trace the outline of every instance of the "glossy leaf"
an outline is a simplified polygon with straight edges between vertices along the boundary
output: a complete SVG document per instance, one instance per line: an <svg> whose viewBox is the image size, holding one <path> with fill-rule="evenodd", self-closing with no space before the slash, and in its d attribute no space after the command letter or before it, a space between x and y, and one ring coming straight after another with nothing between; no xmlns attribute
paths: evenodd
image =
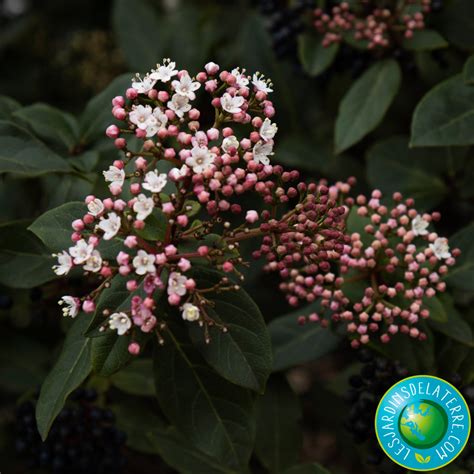
<svg viewBox="0 0 474 474"><path fill-rule="evenodd" d="M134 361L128 366L113 375L110 380L114 386L126 393L139 396L155 396L155 391L153 377L153 365L151 359L139 359Z"/></svg>
<svg viewBox="0 0 474 474"><path fill-rule="evenodd" d="M299 423L301 416L300 402L287 383L283 376L273 376L269 382L265 394L257 400L256 408L257 418L257 431L255 451L260 462L272 473L279 473L294 464L297 460L302 443L302 431Z"/></svg>
<svg viewBox="0 0 474 474"><path fill-rule="evenodd" d="M21 108L21 104L15 100L11 98L6 96L0 95L0 120L9 120L13 112L18 109Z"/></svg>
<svg viewBox="0 0 474 474"><path fill-rule="evenodd" d="M71 169L67 162L26 130L11 122L4 121L0 121L0 173L11 173L27 177L32 177L54 172L61 173L68 173Z"/></svg>
<svg viewBox="0 0 474 474"><path fill-rule="evenodd" d="M191 445L226 466L238 469L246 467L252 450L255 436L255 423L251 398L249 392L226 381L220 377L206 365L197 351L183 336L176 337L177 329L173 329L174 334L168 331L165 338L165 345L155 350L155 380L157 396L160 406L173 425L188 439Z"/></svg>
<svg viewBox="0 0 474 474"><path fill-rule="evenodd" d="M43 383L38 401L36 407L36 419L39 431L43 440L45 439L54 420L63 407L68 396L75 389L84 381L91 371L91 360L90 356L91 340L87 338L83 335L89 323L89 317L84 314L80 314L76 319L68 333L61 353L57 362Z"/></svg>
<svg viewBox="0 0 474 474"><path fill-rule="evenodd" d="M416 51L429 51L442 48L445 48L449 46L448 42L442 37L442 35L435 30L429 29L425 29L421 30L415 31L413 38L403 40L403 47L406 49Z"/></svg>
<svg viewBox="0 0 474 474"><path fill-rule="evenodd" d="M469 145L474 143L474 137L471 132L474 125L474 87L465 83L462 73L451 78L437 85L426 94L416 107L413 117L411 128L411 138L410 145L415 147L422 146L450 146Z"/></svg>
<svg viewBox="0 0 474 474"><path fill-rule="evenodd" d="M339 44L335 43L327 47L322 46L322 37L312 34L305 34L299 36L298 40L299 56L304 69L307 74L312 77L315 77L321 74L330 67L334 61L339 49Z"/></svg>
<svg viewBox="0 0 474 474"><path fill-rule="evenodd" d="M340 340L339 337L327 329L322 328L316 324L299 325L297 320L299 315L306 315L317 309L318 306L314 305L275 319L269 325L269 331L272 339L274 360L273 369L275 371L283 370L303 363L315 360L327 354L336 348Z"/></svg>
<svg viewBox="0 0 474 474"><path fill-rule="evenodd" d="M401 78L401 72L398 63L392 59L379 61L354 82L342 100L340 104L335 131L335 143L336 151L340 153L358 142L366 135L376 128L383 118L399 89Z"/></svg>
<svg viewBox="0 0 474 474"><path fill-rule="evenodd" d="M204 339L202 328L193 323L189 324L189 332L194 344L212 367L224 378L238 385L258 391L264 392L266 381L271 372L272 366L272 359L270 338L262 315L256 305L244 290L206 294L206 297L216 305L206 309L210 318L226 326L228 332L224 333L219 328L211 327L209 331L212 342L207 345ZM200 268L193 275L200 288L209 288L219 282L225 275L209 269Z"/></svg>

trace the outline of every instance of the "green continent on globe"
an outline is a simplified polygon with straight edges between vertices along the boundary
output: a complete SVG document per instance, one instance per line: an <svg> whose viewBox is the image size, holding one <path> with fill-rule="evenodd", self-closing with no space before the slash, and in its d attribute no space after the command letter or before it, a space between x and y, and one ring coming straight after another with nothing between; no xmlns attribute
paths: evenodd
<svg viewBox="0 0 474 474"><path fill-rule="evenodd" d="M448 426L448 420L445 412L437 403L427 400L421 400L406 406L401 413L398 422L400 432L404 440L413 447L418 448L429 448L434 446L445 436Z"/></svg>

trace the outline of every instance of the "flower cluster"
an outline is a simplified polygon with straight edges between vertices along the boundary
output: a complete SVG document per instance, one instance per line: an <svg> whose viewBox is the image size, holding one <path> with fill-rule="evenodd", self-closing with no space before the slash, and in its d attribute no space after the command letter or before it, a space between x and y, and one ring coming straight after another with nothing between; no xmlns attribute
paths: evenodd
<svg viewBox="0 0 474 474"><path fill-rule="evenodd" d="M349 334L353 335L352 346L357 347L370 341L371 337L375 336L385 343L389 341L391 336L400 332L423 341L427 337L417 326L418 322L431 316L427 301L446 288L443 278L460 253L459 249L450 249L448 240L430 229L432 222L440 219L439 213L419 213L414 207L413 199L404 200L400 192L393 195L393 205L389 207L381 203L382 193L375 189L369 199L361 195L354 199L345 198L346 205L351 209L349 217L360 222L360 230L352 232L350 240L338 262L338 272L330 272L323 277L318 275L315 283L303 280L297 290L304 296L314 292L322 296L320 313L314 313L307 317L301 317L300 322L310 321L328 323L326 316L333 320L346 322ZM343 198L348 186L340 183L331 190ZM334 283L332 287L324 286L328 282Z"/></svg>
<svg viewBox="0 0 474 474"><path fill-rule="evenodd" d="M347 1L332 8L329 14L319 8L314 11L314 26L318 32L324 35L322 43L326 47L334 43L338 43L344 40L355 41L370 50L378 48L391 48L403 39L411 39L416 31L425 29L425 15L431 11L431 0L410 0L398 3L393 9L386 6L378 6L376 1L362 0L352 8Z"/></svg>
<svg viewBox="0 0 474 474"><path fill-rule="evenodd" d="M204 263L225 273L234 273L240 278L239 265L245 263L239 253L239 241L251 238L264 238L259 253L266 256L269 267L278 269L284 277L292 266L305 265L308 275L329 266L329 260L342 252L344 242L342 217L346 210L329 197L327 189L299 182L299 173L270 163L277 127L272 121L275 110L269 98L273 83L260 74L247 75L245 70L220 71L219 65L211 62L193 78L188 71L176 69L175 63L168 59L143 77L137 75L123 96L113 98L112 113L117 122L107 127L106 134L122 154L103 174L111 197L86 196L86 214L72 222L72 246L58 255L54 271L59 275L66 275L74 267L82 267L84 272L97 276L99 287L84 297L64 296L60 301L64 315L74 317L82 310L102 318L101 329L116 331L118 335L132 334L129 352L136 355L142 350L134 335L154 331L161 341L160 331L166 326L165 306L179 308L183 319L203 326L207 338L207 326L218 325L208 315L207 306L212 305L205 292L232 291L239 288L225 275L213 288L202 288L193 277L195 263ZM130 293L130 307L119 309L101 306L100 294L118 282ZM252 192L260 198L263 211L243 208L241 195ZM195 105L201 92L209 99Z"/></svg>

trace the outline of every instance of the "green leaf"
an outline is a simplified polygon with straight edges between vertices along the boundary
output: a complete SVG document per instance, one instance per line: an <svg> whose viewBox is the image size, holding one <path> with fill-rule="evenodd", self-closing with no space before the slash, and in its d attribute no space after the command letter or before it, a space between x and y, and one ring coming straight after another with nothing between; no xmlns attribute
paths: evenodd
<svg viewBox="0 0 474 474"><path fill-rule="evenodd" d="M248 472L241 469L237 470L227 467L215 459L205 454L201 451L189 445L189 441L174 428L170 427L166 429L157 429L148 434L149 441L154 448L155 452L159 453L165 462L180 473L185 474L240 474Z"/></svg>
<svg viewBox="0 0 474 474"><path fill-rule="evenodd" d="M442 303L437 297L432 297L430 298L424 298L423 303L427 308L430 312L430 320L435 321L441 323L447 323L449 319L445 306Z"/></svg>
<svg viewBox="0 0 474 474"><path fill-rule="evenodd" d="M326 48L322 44L322 37L312 34L307 33L299 36L298 41L298 47L299 57L305 71L310 77L316 77L325 71L333 63L339 49L339 43L334 43Z"/></svg>
<svg viewBox="0 0 474 474"><path fill-rule="evenodd" d="M459 74L437 85L426 94L416 107L413 117L411 128L411 137L410 146L448 146L469 145L474 143L474 136L471 131L474 126L474 88L464 83L463 74Z"/></svg>
<svg viewBox="0 0 474 474"><path fill-rule="evenodd" d="M32 288L57 278L51 268L54 263L53 259L46 248L36 236L27 230L27 222L23 221L19 221L0 225L0 283L13 288Z"/></svg>
<svg viewBox="0 0 474 474"><path fill-rule="evenodd" d="M383 118L399 89L401 77L401 72L398 63L392 59L379 61L369 69L354 83L341 101L335 129L335 139L336 151L340 153L360 141L363 137L376 128Z"/></svg>
<svg viewBox="0 0 474 474"><path fill-rule="evenodd" d="M398 191L409 197L414 198L418 209L431 209L442 201L447 195L449 191L445 183L441 178L442 167L447 167L448 159L445 150L415 149L408 148L408 140L404 137L392 137L382 142L377 143L367 152L367 176L370 183L374 188L381 189L387 197Z"/></svg>
<svg viewBox="0 0 474 474"><path fill-rule="evenodd" d="M69 164L26 130L10 122L4 121L0 121L0 173L11 173L28 177L38 176L43 174L56 172L61 173L68 173L71 169Z"/></svg>
<svg viewBox="0 0 474 474"><path fill-rule="evenodd" d="M111 112L112 107L111 102L115 96L124 94L126 90L131 84L132 73L125 73L115 79L99 94L90 100L80 118L80 129L81 145L92 144L96 140L105 136L105 131L108 125L115 122Z"/></svg>
<svg viewBox="0 0 474 474"><path fill-rule="evenodd" d="M172 423L189 441L195 448L216 459L223 465L242 470L247 464L252 450L255 437L255 421L253 416L252 401L249 392L226 381L220 377L206 365L197 351L182 335L179 339L169 329L165 335L165 346L155 349L155 378L157 397L162 410Z"/></svg>
<svg viewBox="0 0 474 474"><path fill-rule="evenodd" d="M318 463L313 463L309 464L304 464L295 466L285 471L284 470L284 474L330 474L330 472Z"/></svg>
<svg viewBox="0 0 474 474"><path fill-rule="evenodd" d="M297 323L298 316L316 311L319 306L315 305L310 306L283 316L277 318L270 323L268 328L272 339L274 360L273 369L275 371L283 370L303 363L315 360L327 354L337 347L340 339L328 329L324 329L316 324L309 324L302 326Z"/></svg>
<svg viewBox="0 0 474 474"><path fill-rule="evenodd" d="M46 378L42 386L38 401L36 407L36 419L39 432L43 440L45 440L53 421L62 409L69 394L81 384L89 374L91 370L91 361L90 356L91 340L85 337L83 334L89 323L89 316L81 313L76 319L68 333L60 357L51 371Z"/></svg>
<svg viewBox="0 0 474 474"><path fill-rule="evenodd" d="M133 15L130 14L130 4L128 0L116 0L113 7L112 16L113 27L119 44L128 64L134 70L146 72L162 59L165 42L165 22L159 20L157 9L152 7L151 3L144 0L135 0L133 7Z"/></svg>
<svg viewBox="0 0 474 474"><path fill-rule="evenodd" d="M269 381L265 394L258 398L256 407L257 417L257 431L255 451L260 462L272 473L279 473L294 464L297 460L302 443L302 431L299 423L301 416L300 402L291 389L283 376L274 376Z"/></svg>
<svg viewBox="0 0 474 474"><path fill-rule="evenodd" d="M76 119L71 115L58 109L42 103L38 103L30 106L24 107L14 112L13 117L17 118L29 126L34 133L40 138L46 141L62 145L66 151L71 151L77 143L78 135L78 125Z"/></svg>
<svg viewBox="0 0 474 474"><path fill-rule="evenodd" d="M35 220L28 229L38 236L48 248L54 251L62 251L72 246L71 236L72 232L71 224L75 219L80 218L87 212L86 204L79 202L70 202L48 211Z"/></svg>
<svg viewBox="0 0 474 474"><path fill-rule="evenodd" d="M13 112L21 107L21 104L15 100L9 97L0 95L0 120L7 120L11 119L11 116Z"/></svg>
<svg viewBox="0 0 474 474"><path fill-rule="evenodd" d="M91 355L92 365L94 372L102 376L107 377L112 375L120 370L124 367L135 357L129 353L128 346L132 341L131 336L126 334L120 336L114 331L109 330L99 337L92 337Z"/></svg>
<svg viewBox="0 0 474 474"><path fill-rule="evenodd" d="M470 85L474 85L474 54L467 59L467 60L464 66L463 71L463 78L465 83Z"/></svg>
<svg viewBox="0 0 474 474"><path fill-rule="evenodd" d="M112 384L119 389L126 393L139 396L155 396L155 390L153 378L153 367L151 359L139 359L134 361L128 366L119 371L110 378Z"/></svg>
<svg viewBox="0 0 474 474"><path fill-rule="evenodd" d="M449 294L440 295L439 297L447 315L447 319L445 322L429 319L431 327L456 341L469 346L474 347L474 344L472 331L469 325L455 307L452 298Z"/></svg>
<svg viewBox="0 0 474 474"><path fill-rule="evenodd" d="M209 364L224 378L238 385L263 393L267 379L272 369L272 358L270 338L261 312L253 301L243 289L236 291L229 291L217 293L210 293L205 296L216 305L206 308L209 317L225 326L228 332L224 333L220 329L213 327L209 328L211 343L206 344L203 333L202 327L192 323L189 324L189 333L194 344ZM201 288L210 288L219 282L225 275L210 269L200 268L193 273L195 279Z"/></svg>
<svg viewBox="0 0 474 474"><path fill-rule="evenodd" d="M409 39L405 38L403 41L403 48L414 51L429 51L448 47L449 43L436 31L431 29L425 29L423 30L415 31L414 36Z"/></svg>
<svg viewBox="0 0 474 474"><path fill-rule="evenodd" d="M449 285L460 290L467 291L472 291L473 287L472 283L474 280L474 223L471 224L463 228L449 238L449 243L451 248L457 248L461 249L461 255L456 258L456 265L450 268L445 280Z"/></svg>
<svg viewBox="0 0 474 474"><path fill-rule="evenodd" d="M449 42L462 49L474 50L474 3L470 0L454 0L445 5L441 13L435 18L437 27L444 36Z"/></svg>
<svg viewBox="0 0 474 474"><path fill-rule="evenodd" d="M71 162L72 166L80 171L87 173L93 171L99 162L100 154L97 150L90 150L78 155L71 158Z"/></svg>
<svg viewBox="0 0 474 474"><path fill-rule="evenodd" d="M159 209L155 209L153 213L146 219L144 228L136 231L139 236L146 240L153 241L163 241L165 237L168 221L164 213Z"/></svg>

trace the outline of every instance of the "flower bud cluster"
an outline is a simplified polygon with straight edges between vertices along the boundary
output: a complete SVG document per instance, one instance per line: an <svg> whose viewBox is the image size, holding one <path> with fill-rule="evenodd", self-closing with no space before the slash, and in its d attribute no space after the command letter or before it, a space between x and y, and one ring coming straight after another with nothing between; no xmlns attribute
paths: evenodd
<svg viewBox="0 0 474 474"><path fill-rule="evenodd" d="M338 43L346 39L356 42L370 50L392 47L404 39L411 39L416 31L425 29L425 15L431 11L431 0L411 0L404 2L393 2L399 4L393 8L377 5L377 2L362 0L353 7L347 2L343 2L332 8L330 13L325 12L319 7L314 12L314 26L318 32L324 35L322 42L323 46L327 47L334 43Z"/></svg>
<svg viewBox="0 0 474 474"><path fill-rule="evenodd" d="M447 239L438 235L431 227L434 222L440 219L440 213L419 213L414 207L413 199L404 199L400 193L394 193L391 206L382 203L382 193L375 189L369 199L361 195L354 200L350 198L344 199L350 210L349 220L356 219L362 223L360 230L351 233L349 241L338 262L338 275L329 273L334 283L333 288L322 289L321 312L299 319L303 324L306 320L327 322L327 318L344 322L353 338L352 347L367 343L375 336L385 343L389 342L392 336L398 333L406 334L415 339L424 340L426 335L418 326L419 322L430 317L429 299L446 290L444 278L460 253L459 249L450 249ZM340 192L342 198L344 194L339 187L335 192Z"/></svg>

